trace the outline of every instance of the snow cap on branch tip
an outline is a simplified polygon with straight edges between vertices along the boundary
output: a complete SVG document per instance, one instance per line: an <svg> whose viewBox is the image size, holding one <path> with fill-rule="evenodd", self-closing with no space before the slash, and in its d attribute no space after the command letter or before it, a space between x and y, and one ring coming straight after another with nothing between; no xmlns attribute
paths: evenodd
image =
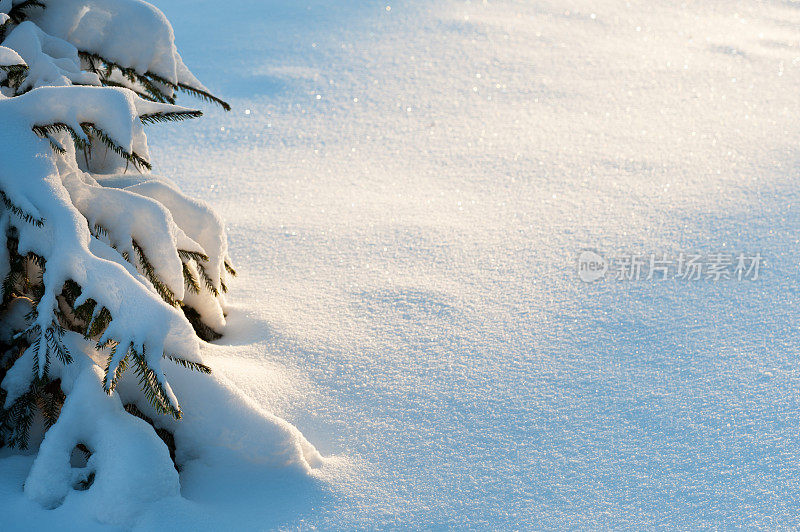
<svg viewBox="0 0 800 532"><path fill-rule="evenodd" d="M0 46L0 67L15 66L27 66L24 60L16 51L11 48L4 46Z"/></svg>
<svg viewBox="0 0 800 532"><path fill-rule="evenodd" d="M20 96L4 101L3 105L15 106L17 111L29 121L30 127L51 125L59 123L68 125L78 137L84 139L88 138L82 125L91 124L103 131L116 143L129 152L136 151L146 154L146 141L138 116L135 93L127 89L111 87L69 86L67 87L40 87Z"/></svg>
<svg viewBox="0 0 800 532"><path fill-rule="evenodd" d="M17 93L24 92L32 88L43 86L66 86L74 84L87 85L100 85L100 80L96 73L82 71L77 49L70 43L62 39L47 34L30 21L23 21L13 29L3 41L3 45L14 50L30 68L20 86L16 88Z"/></svg>
<svg viewBox="0 0 800 532"><path fill-rule="evenodd" d="M158 8L146 2L138 0L60 0L56 2L49 2L46 9L31 14L30 18L44 31L74 44L79 50L99 54L111 61L132 68L139 74L150 72L164 78L174 84L184 84L206 90L185 65L175 45L174 32L168 20Z"/></svg>

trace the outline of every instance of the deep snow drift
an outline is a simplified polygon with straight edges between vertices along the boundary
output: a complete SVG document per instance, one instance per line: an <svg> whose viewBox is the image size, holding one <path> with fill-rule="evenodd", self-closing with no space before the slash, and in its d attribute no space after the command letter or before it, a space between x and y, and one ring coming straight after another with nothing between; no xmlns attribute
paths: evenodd
<svg viewBox="0 0 800 532"><path fill-rule="evenodd" d="M184 191L217 207L229 226L230 254L239 267L226 339L203 350L204 359L264 409L292 422L329 461L315 474L254 465L232 455L215 462L196 461L180 474L181 492L188 501L156 503L132 525L140 527L230 528L425 526L517 527L610 526L790 526L799 524L797 316L799 155L800 7L794 2L566 2L527 1L374 3L242 1L220 8L219 2L173 0L157 3L171 21L186 64L215 93L228 97L235 108L228 116L211 110L202 121L178 128L158 127L149 136L157 173L175 178ZM606 254L759 253L766 259L757 281L579 281L576 257L586 247ZM64 521L83 527L80 505L44 512L20 495L30 458L0 459L0 499L5 522L34 529ZM224 435L235 447L237 433Z"/></svg>

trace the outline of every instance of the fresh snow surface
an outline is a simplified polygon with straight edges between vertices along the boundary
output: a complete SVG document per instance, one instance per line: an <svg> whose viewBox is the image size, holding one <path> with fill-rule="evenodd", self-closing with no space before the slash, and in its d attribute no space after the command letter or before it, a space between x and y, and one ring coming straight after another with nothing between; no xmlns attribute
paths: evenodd
<svg viewBox="0 0 800 532"><path fill-rule="evenodd" d="M229 227L230 254L240 274L232 283L226 338L202 352L218 376L236 383L253 404L293 423L326 459L313 473L257 463L236 449L252 449L253 426L224 427L225 414L209 411L209 439L230 441L231 455L191 462L180 475L181 495L151 504L127 524L137 529L413 528L788 527L800 525L798 314L800 131L800 4L792 0L667 2L617 1L360 2L247 0L235 2L172 0L156 3L172 23L185 62L207 86L234 106L229 115L205 105L206 117L188 124L148 127L155 172L217 208ZM613 254L759 252L766 260L756 281L603 281L585 285L576 275L577 255L585 248ZM7 454L0 462L0 507L4 529L101 529L78 503L44 511L20 491L34 458Z"/></svg>

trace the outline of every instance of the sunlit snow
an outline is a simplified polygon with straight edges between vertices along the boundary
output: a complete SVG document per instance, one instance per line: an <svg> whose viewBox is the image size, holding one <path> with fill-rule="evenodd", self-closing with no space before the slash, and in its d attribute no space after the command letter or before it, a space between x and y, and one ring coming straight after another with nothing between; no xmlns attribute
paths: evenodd
<svg viewBox="0 0 800 532"><path fill-rule="evenodd" d="M128 522L138 529L418 528L789 527L800 525L800 407L797 328L800 209L800 3L784 0L671 2L526 0L365 2L246 0L226 2L166 0L155 3L172 23L183 61L208 88L233 104L230 114L205 105L202 120L152 127L148 134L155 172L174 179L187 194L212 204L227 223L231 256L240 271L230 290L226 337L202 349L205 361L254 401L247 408L271 413L292 423L325 458L310 474L232 455L191 463L180 475L181 502L157 503ZM758 279L581 280L577 257L586 249L603 256L744 253L764 257ZM66 522L87 529L96 526L78 505L46 511L20 494L33 456L0 459L0 505L4 523L41 530ZM213 435L236 447L238 433ZM239 425L246 446L257 437Z"/></svg>

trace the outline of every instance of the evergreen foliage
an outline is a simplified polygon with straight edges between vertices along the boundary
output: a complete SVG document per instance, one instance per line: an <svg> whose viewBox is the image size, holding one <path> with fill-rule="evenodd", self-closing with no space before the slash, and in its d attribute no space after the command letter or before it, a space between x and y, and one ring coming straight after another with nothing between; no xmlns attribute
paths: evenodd
<svg viewBox="0 0 800 532"><path fill-rule="evenodd" d="M110 305L71 277L56 286L48 280L51 262L70 261L70 257L39 254L28 248L31 231L47 231L53 222L20 200L20 194L7 188L0 178L0 244L0 271L3 277L0 312L6 332L0 339L0 446L28 447L33 424L40 418L46 429L56 423L66 397L61 387L60 373L84 353L70 353L64 334L77 334L96 343L97 354L105 357L103 389L111 395L127 370L134 373L142 395L154 412L179 419L183 413L160 368L161 359L200 373L210 374L210 368L192 357L171 353L165 345L162 352L150 353L152 348L127 330ZM183 287L169 281L162 249L152 243L148 231L159 231L159 227L135 227L136 233L120 233L121 217L105 216L117 225L106 228L91 206L82 208L76 203L70 212L85 217L92 245L115 253L121 276L141 290L156 293L165 304L179 310L200 338L217 340L227 276L235 276L224 248L206 251L186 227L178 227L171 254L178 261ZM118 58L105 57L100 50L81 50L78 42L74 50L75 70L63 70L64 58L37 57L40 62L52 59L53 70L62 76L46 80L31 78L33 64L21 63L0 65L0 112L6 103L34 95L48 85L67 91L69 85L95 86L104 91L123 91L135 110L130 117L134 133L140 125L175 122L201 117L202 111L173 106L180 92L231 110L228 104L210 93L180 68L172 78L163 72L137 69ZM94 120L70 121L53 111L51 119L41 119L32 124L28 133L48 143L55 166L69 168L57 186L75 200L86 187L102 201L103 180L122 174L141 174L140 188L154 182L144 178L152 168L145 143L130 139ZM0 11L0 46L5 46L16 29L25 23L36 23L56 0L3 0L0 6L11 6L4 14ZM111 186L107 198L123 197L133 206L161 214L161 227L176 227L168 205L162 205L157 197ZM17 363L25 362L31 369L26 391L11 393L8 378ZM153 424L153 420L130 402L125 411ZM175 444L167 430L156 429L175 457ZM177 191L169 190L175 204L186 199ZM215 220L207 211L196 207L206 219ZM79 106L68 93L61 98ZM19 57L26 57L27 50L18 49ZM68 185L75 174L81 179ZM24 316L14 309L25 308ZM156 251L160 260L152 260Z"/></svg>

